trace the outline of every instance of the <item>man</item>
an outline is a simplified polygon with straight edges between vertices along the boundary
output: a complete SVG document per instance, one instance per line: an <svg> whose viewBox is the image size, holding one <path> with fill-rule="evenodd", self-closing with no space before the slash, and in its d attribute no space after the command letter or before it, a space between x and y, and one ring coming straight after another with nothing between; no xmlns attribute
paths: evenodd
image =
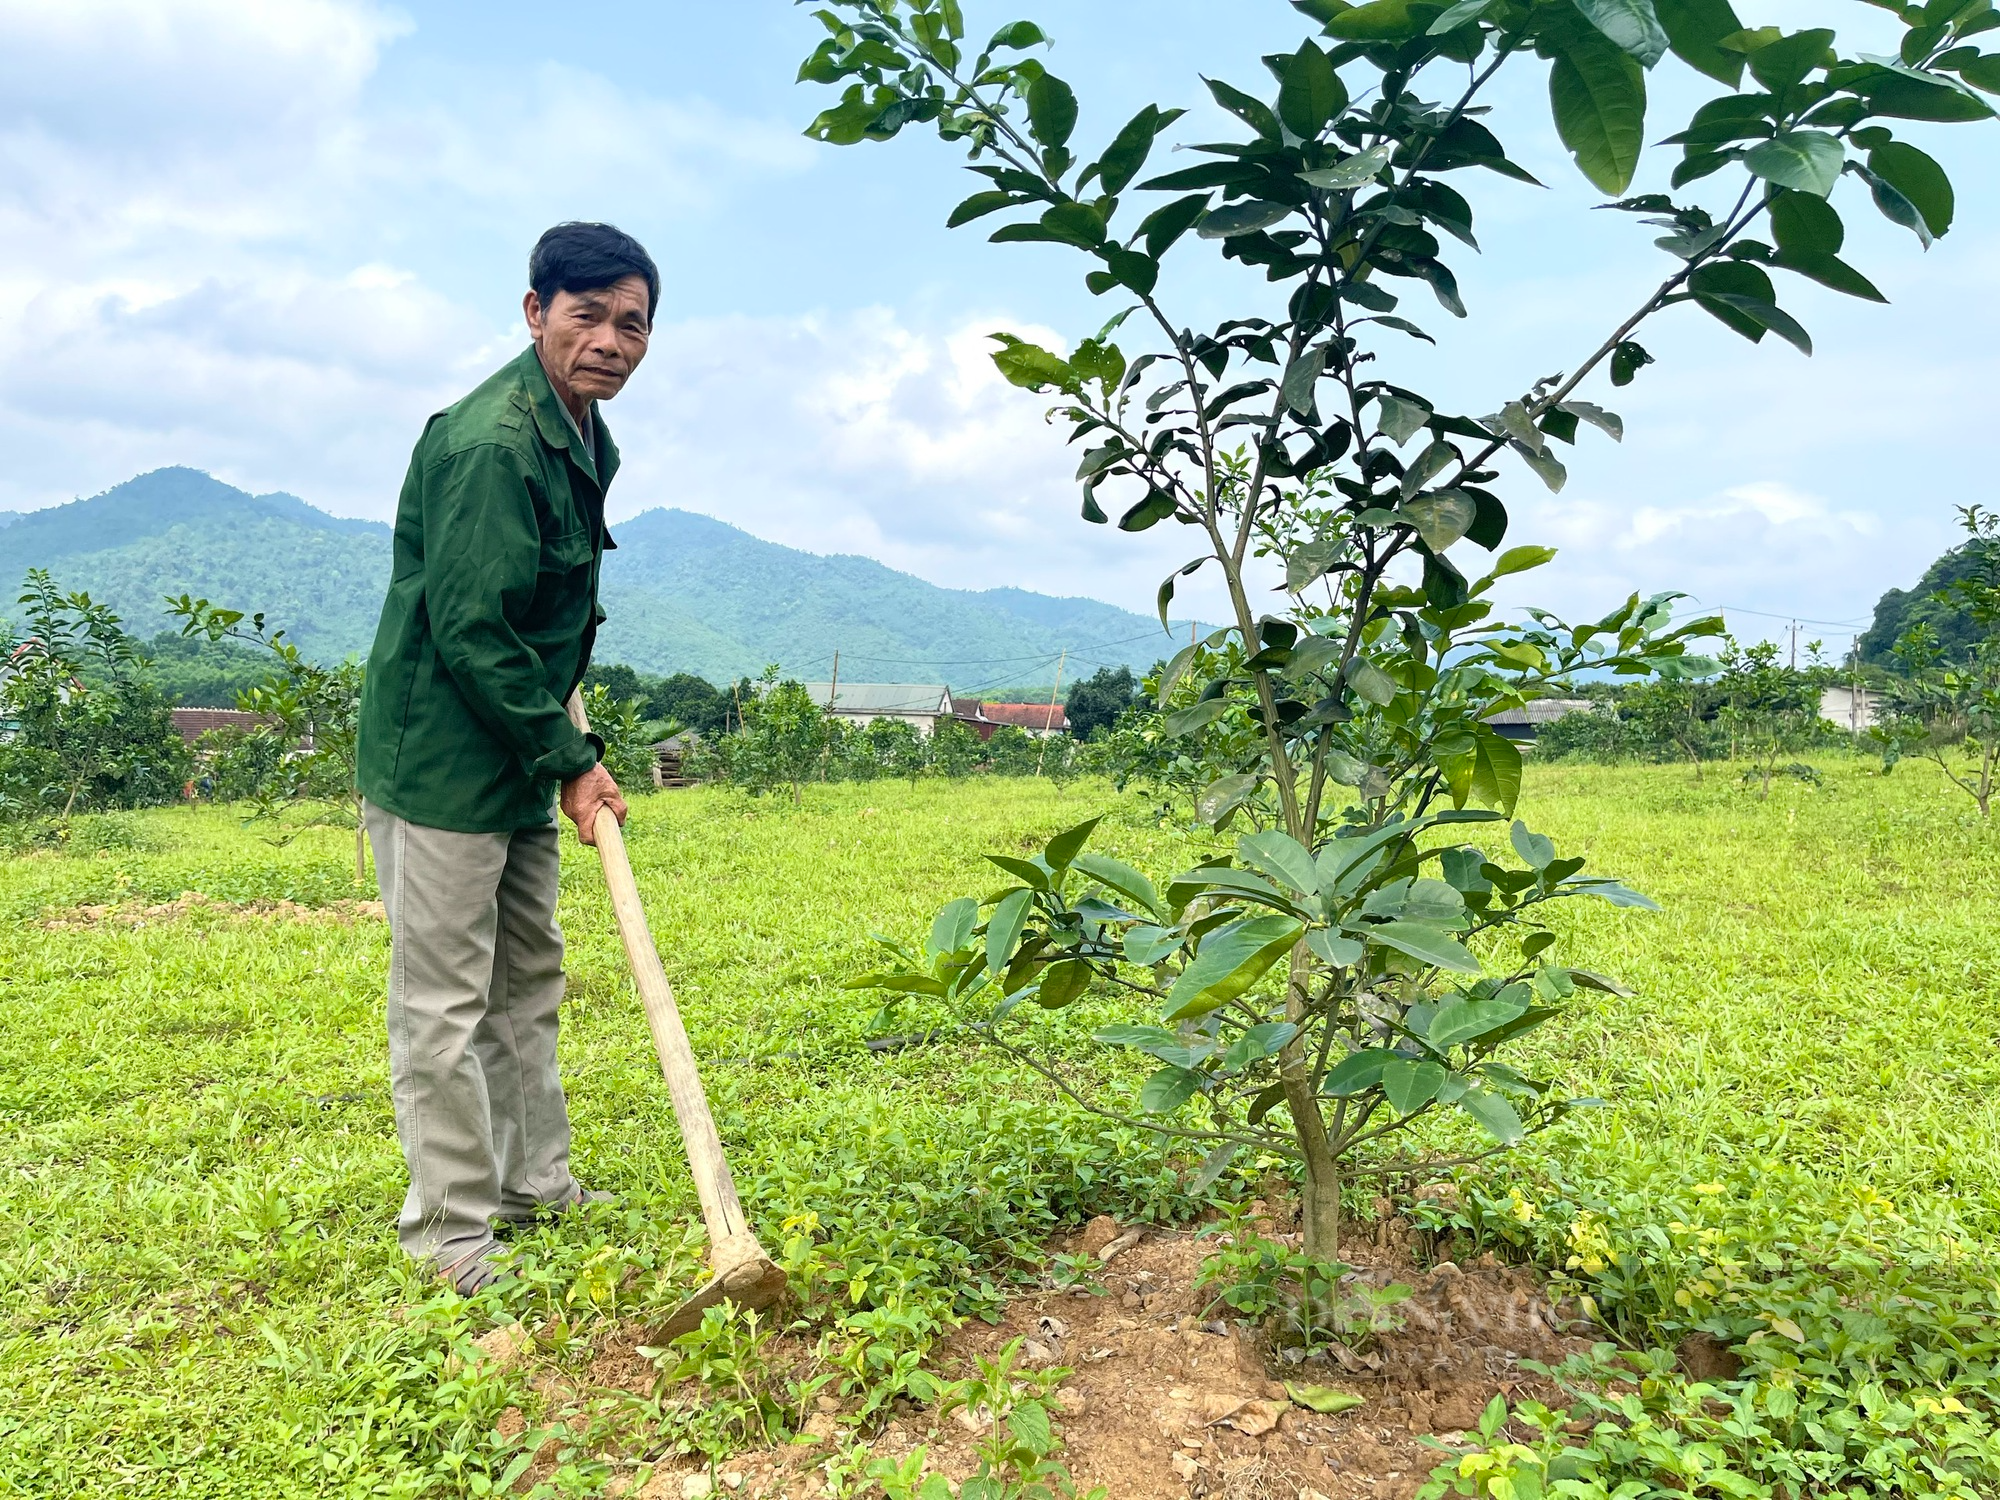
<svg viewBox="0 0 2000 1500"><path fill-rule="evenodd" d="M639 243L607 224L562 223L534 246L523 307L533 344L459 402L430 418L406 475L394 533L392 578L368 666L360 713L359 782L393 942L387 1012L393 1105L411 1182L398 1223L402 1247L468 1295L499 1277L495 1221L518 1223L589 1200L569 1169L570 1133L556 1055L563 947L556 921L559 843L550 805L556 799L587 845L600 807L626 817L619 787L599 763L603 742L577 731L564 710L588 663L597 626L606 490L620 460L596 408L621 390L644 356L659 295L658 270Z"/></svg>

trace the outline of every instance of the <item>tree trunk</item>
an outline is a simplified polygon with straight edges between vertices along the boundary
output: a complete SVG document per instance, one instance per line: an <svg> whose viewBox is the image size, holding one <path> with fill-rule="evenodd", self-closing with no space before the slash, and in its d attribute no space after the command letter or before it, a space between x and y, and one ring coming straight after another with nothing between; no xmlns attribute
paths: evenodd
<svg viewBox="0 0 2000 1500"><path fill-rule="evenodd" d="M1301 1217L1306 1255L1321 1262L1337 1262L1340 1248L1341 1190L1338 1167L1329 1153L1323 1152L1316 1168L1314 1154L1307 1154L1305 1178L1301 1186ZM1323 1145L1325 1139L1323 1131L1320 1138Z"/></svg>
<svg viewBox="0 0 2000 1500"><path fill-rule="evenodd" d="M1306 1167L1301 1190L1301 1219L1307 1255L1324 1262L1338 1258L1340 1222L1340 1170L1328 1135L1312 1072L1307 1062L1303 1024L1307 1016L1306 987L1311 973L1309 952L1302 941L1292 951L1286 997L1287 1018L1303 1029L1279 1054L1280 1076L1296 1139Z"/></svg>

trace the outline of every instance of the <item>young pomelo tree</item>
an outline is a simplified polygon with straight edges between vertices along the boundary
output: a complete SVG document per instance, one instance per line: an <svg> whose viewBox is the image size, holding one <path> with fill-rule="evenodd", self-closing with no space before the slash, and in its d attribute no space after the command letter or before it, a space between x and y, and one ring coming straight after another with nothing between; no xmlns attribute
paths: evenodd
<svg viewBox="0 0 2000 1500"><path fill-rule="evenodd" d="M1559 1116L1566 1102L1496 1054L1598 977L1556 961L1540 909L1571 896L1650 904L1515 820L1507 859L1464 844L1467 827L1512 819L1520 786L1519 750L1490 725L1494 713L1560 691L1579 670L1642 676L1712 670L1687 649L1718 622L1672 623L1673 595L1631 599L1599 621L1502 623L1488 601L1495 581L1548 562L1546 548L1506 548L1504 488L1524 470L1554 490L1566 477L1558 451L1588 429L1617 440L1621 419L1581 395L1592 382L1627 385L1653 358L1637 338L1650 319L1689 303L1746 339L1812 346L1778 289L1792 275L1878 302L1876 287L1842 256L1845 214L1879 210L1927 244L1951 225L1953 190L1938 163L1902 137L1907 121L1985 121L2000 62L1973 39L2000 23L1988 0L1885 7L1905 28L1897 56L1849 55L1830 29L1746 28L1727 0L1295 0L1311 31L1252 86L1204 80L1236 129L1191 148L1197 164L1148 175L1148 159L1185 111L1148 104L1093 153L1079 144L1077 93L1037 56L1048 36L1032 21L1006 23L975 51L959 0L831 0L815 12L828 31L800 75L844 90L808 133L836 145L888 140L919 125L964 148L980 184L948 222L1002 221L990 240L1066 245L1085 260L1088 289L1123 306L1066 355L1003 333L994 360L1012 383L1049 394L1077 446L1084 519L1136 532L1169 521L1189 528L1194 554L1158 591L1163 619L1178 577L1212 567L1227 591L1232 623L1177 654L1158 687L1170 731L1199 747L1210 726L1251 724L1215 743L1198 811L1214 826L1249 825L1234 854L1159 880L1086 848L1092 823L1067 831L1032 858L993 856L1010 883L944 907L923 950L860 982L948 1008L1053 1075L1092 1109L1110 1108L1036 1052L1021 1019L1096 991L1127 995L1142 1014L1096 1034L1158 1060L1138 1104L1155 1127L1212 1145L1210 1173L1242 1147L1279 1151L1301 1163L1308 1249L1336 1252L1342 1172L1391 1166L1383 1144L1436 1111L1464 1111L1499 1148ZM1657 237L1667 271L1569 371L1468 413L1383 377L1375 353L1385 340L1428 339L1412 295L1466 317L1451 260L1475 247L1474 183L1534 179L1510 158L1483 101L1497 76L1542 72L1558 133L1587 179ZM1158 293L1163 258L1192 245L1263 271L1271 295L1209 330L1177 319ZM1649 71L1688 67L1717 89L1666 142L1678 155L1669 192L1626 197L1646 143ZM1282 607L1262 609L1245 576L1260 557L1283 569Z"/></svg>

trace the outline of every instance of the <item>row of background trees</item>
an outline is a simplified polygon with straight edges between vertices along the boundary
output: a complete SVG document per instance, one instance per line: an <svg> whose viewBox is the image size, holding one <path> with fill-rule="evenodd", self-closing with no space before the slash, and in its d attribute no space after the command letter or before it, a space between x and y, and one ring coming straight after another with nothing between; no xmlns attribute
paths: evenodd
<svg viewBox="0 0 2000 1500"><path fill-rule="evenodd" d="M0 689L0 820L64 819L76 812L170 803L188 794L250 805L254 817L299 826L358 823L353 786L355 719L363 667L313 663L268 622L183 596L169 602L184 628L140 641L106 607L32 569L17 600L21 624L1 639L9 669ZM1932 565L1919 589L1885 594L1874 627L1839 664L1811 642L1803 665L1781 661L1776 644L1725 642L1709 675L1580 685L1594 707L1541 727L1537 759L1687 764L1698 779L1711 764L1734 764L1762 796L1778 775L1814 776L1805 755L1848 747L1879 755L1888 769L1907 757L1931 761L1988 816L2000 787L2000 515L1973 505L1959 514L1967 538ZM1096 772L1192 803L1254 728L1247 715L1223 716L1192 736L1167 733L1166 716L1186 705L1158 700L1164 663L1140 678L1121 665L1075 681L1064 699L1070 732L1046 743L1005 725L987 742L953 719L928 736L897 720L856 726L830 715L776 668L723 688L693 674L648 675L620 662L592 666L585 680L592 720L607 740L607 764L625 786L649 790L654 741L689 734L688 774L797 799L808 782ZM234 706L263 716L263 727L215 729L189 747L170 723L173 705ZM1822 693L1837 682L1868 690L1878 722L1860 736L1820 715Z"/></svg>

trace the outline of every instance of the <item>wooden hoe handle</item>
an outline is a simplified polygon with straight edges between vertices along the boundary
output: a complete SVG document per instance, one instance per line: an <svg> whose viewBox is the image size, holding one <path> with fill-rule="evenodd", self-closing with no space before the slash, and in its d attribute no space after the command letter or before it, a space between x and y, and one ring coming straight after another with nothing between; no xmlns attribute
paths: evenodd
<svg viewBox="0 0 2000 1500"><path fill-rule="evenodd" d="M731 1242L749 1231L674 997L648 927L618 821L609 808L599 806L592 829L625 951L643 1006L682 1135L709 1236L719 1259ZM588 722L578 694L572 693L565 708L578 729L588 732Z"/></svg>

